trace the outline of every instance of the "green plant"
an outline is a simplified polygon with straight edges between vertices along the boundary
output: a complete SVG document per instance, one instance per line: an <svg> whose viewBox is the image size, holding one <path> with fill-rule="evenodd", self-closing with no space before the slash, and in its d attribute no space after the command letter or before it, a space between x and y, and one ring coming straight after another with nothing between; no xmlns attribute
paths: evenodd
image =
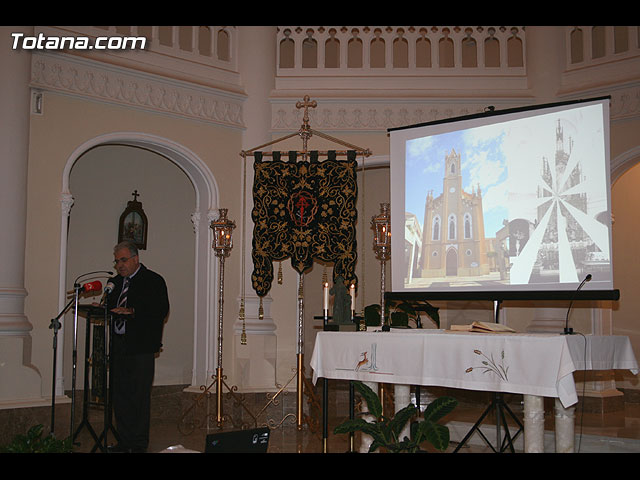
<svg viewBox="0 0 640 480"><path fill-rule="evenodd" d="M63 440L58 440L52 433L42 439L44 426L40 424L30 428L26 435L16 435L10 444L0 447L0 453L68 453L72 452L72 440L70 436Z"/></svg>
<svg viewBox="0 0 640 480"><path fill-rule="evenodd" d="M443 451L449 446L449 428L436 422L452 411L457 405L457 400L451 397L439 397L426 408L422 421L412 423L410 427L411 439L405 436L402 440L399 437L407 422L419 413L415 405L410 404L400 410L391 418L382 415L382 408L380 400L375 392L365 384L354 380L354 386L368 406L368 413L377 419L370 423L362 418L350 419L337 426L334 430L335 435L359 431L372 437L373 441L369 449L370 453L383 446L389 453L413 453L421 451L420 445L427 440L438 450Z"/></svg>
<svg viewBox="0 0 640 480"><path fill-rule="evenodd" d="M409 327L409 319L416 323L416 327L421 328L421 322L420 311L424 311L427 315L435 324L440 329L439 308L433 306L425 301L417 301L409 302L401 300L387 300L385 303L385 318L389 318L391 326L398 327ZM381 306L378 304L373 304L365 307L364 312L365 322L367 326L376 326L380 325L381 315ZM420 309L415 307L420 305Z"/></svg>

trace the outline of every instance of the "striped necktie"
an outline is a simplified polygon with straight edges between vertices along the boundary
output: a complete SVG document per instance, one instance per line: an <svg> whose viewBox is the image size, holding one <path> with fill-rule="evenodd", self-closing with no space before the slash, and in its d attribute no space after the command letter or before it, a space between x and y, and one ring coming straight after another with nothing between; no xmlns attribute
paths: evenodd
<svg viewBox="0 0 640 480"><path fill-rule="evenodd" d="M129 277L125 277L123 283L122 290L118 300L117 307L127 307L127 296L129 284ZM125 322L124 318L120 317L115 320L115 332L118 334L125 334Z"/></svg>

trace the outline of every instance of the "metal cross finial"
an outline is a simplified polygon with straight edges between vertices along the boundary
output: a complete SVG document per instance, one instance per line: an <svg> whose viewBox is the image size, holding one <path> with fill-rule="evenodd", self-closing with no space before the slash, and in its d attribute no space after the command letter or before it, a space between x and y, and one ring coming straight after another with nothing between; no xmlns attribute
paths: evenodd
<svg viewBox="0 0 640 480"><path fill-rule="evenodd" d="M308 111L309 107L314 108L318 105L316 101L310 101L310 97L306 94L303 98L303 102L296 102L296 109L304 108L303 120L303 124L299 130L299 134L303 141L303 157L306 161L307 149L307 144L308 140L312 135L311 129L309 125L309 118Z"/></svg>
<svg viewBox="0 0 640 480"><path fill-rule="evenodd" d="M134 197L134 201L138 202L137 201L137 197L141 195L139 193L138 195L137 188L132 194Z"/></svg>
<svg viewBox="0 0 640 480"><path fill-rule="evenodd" d="M304 102L297 102L295 107L299 109L304 107L303 124L308 127L309 119L308 111L309 107L313 108L317 107L317 101L310 101L310 97L306 94L303 98Z"/></svg>

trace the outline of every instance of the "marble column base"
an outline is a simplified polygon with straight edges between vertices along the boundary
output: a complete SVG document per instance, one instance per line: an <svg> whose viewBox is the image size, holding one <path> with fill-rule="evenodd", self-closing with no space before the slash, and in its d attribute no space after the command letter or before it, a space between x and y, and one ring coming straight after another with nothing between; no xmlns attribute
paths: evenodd
<svg viewBox="0 0 640 480"><path fill-rule="evenodd" d="M525 453L544 453L544 398L539 396L529 395L524 395L524 435Z"/></svg>
<svg viewBox="0 0 640 480"><path fill-rule="evenodd" d="M373 442L373 438L369 435L365 434L362 434L359 449L359 453L367 453L370 447ZM365 413L369 412L367 403L363 401L362 406L362 411L363 413L362 418L366 421L370 422L375 421L375 417L372 415L368 415ZM362 382L366 385L371 388L374 392L378 392L378 383L374 382Z"/></svg>
<svg viewBox="0 0 640 480"><path fill-rule="evenodd" d="M403 385L395 384L394 387L394 413L396 413L403 408L404 408L411 403L410 392L410 385ZM410 422L407 422L400 434L399 438L402 439L405 437L410 437Z"/></svg>
<svg viewBox="0 0 640 480"><path fill-rule="evenodd" d="M564 408L559 399L555 399L555 433L556 453L574 453L575 435L575 406Z"/></svg>

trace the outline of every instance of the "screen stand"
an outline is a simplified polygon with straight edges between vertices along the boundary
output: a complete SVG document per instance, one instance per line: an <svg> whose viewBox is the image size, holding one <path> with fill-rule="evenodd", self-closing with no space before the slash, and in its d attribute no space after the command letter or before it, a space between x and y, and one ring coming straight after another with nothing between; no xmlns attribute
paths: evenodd
<svg viewBox="0 0 640 480"><path fill-rule="evenodd" d="M493 397L491 402L471 429L457 446L453 453L457 452L463 447L474 432L478 433L489 447L496 453L502 453L508 448L513 453L515 452L513 444L516 438L524 429L523 425L505 402L501 393L493 392ZM493 409L495 411L496 423L496 447L494 447L481 430L480 428L484 419ZM499 317L501 300L493 300L493 308L494 320L497 325L499 322ZM509 430L506 413L510 416L518 426L516 434L512 437ZM504 427L505 433L503 439L500 427Z"/></svg>

